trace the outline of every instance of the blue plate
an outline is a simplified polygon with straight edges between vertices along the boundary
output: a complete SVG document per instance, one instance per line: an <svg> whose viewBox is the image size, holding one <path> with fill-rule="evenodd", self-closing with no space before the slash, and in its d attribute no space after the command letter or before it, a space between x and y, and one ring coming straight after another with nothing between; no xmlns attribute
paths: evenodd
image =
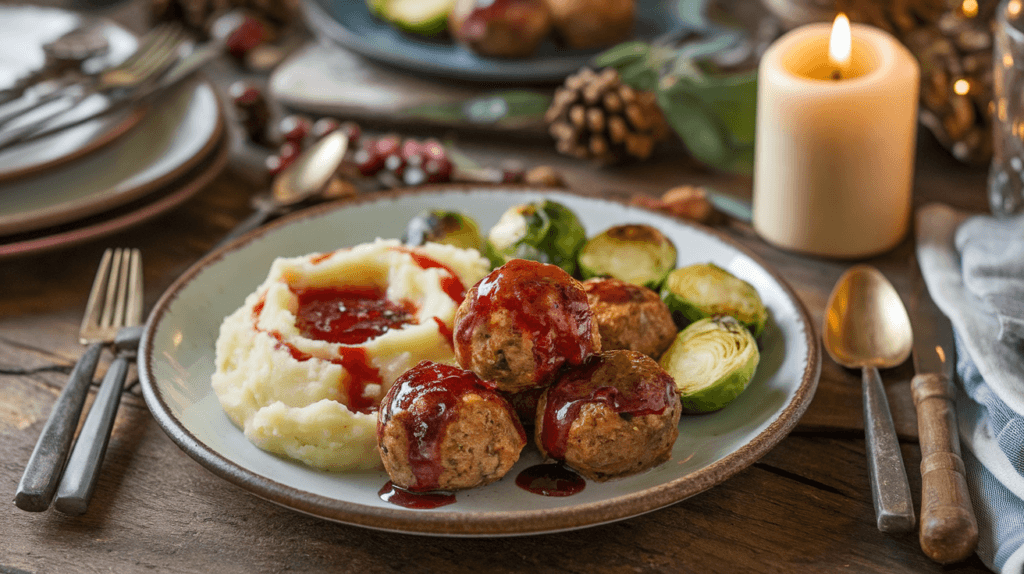
<svg viewBox="0 0 1024 574"><path fill-rule="evenodd" d="M521 59L498 59L479 56L448 38L436 39L415 36L401 31L372 15L363 0L304 0L302 5L305 22L318 35L375 61L422 74L461 80L518 84L560 81L583 66L602 50L572 50L558 47L550 40L544 42L533 57ZM678 0L638 0L633 39L649 41L674 31L683 25Z"/></svg>

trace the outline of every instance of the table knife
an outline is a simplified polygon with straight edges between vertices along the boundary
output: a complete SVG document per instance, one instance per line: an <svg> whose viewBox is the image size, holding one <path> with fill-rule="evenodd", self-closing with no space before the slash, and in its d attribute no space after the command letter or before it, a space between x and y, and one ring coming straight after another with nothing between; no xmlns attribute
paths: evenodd
<svg viewBox="0 0 1024 574"><path fill-rule="evenodd" d="M945 564L963 560L973 553L977 543L978 529L965 478L965 468L962 460L953 397L953 385L955 350L951 323L931 299L917 264L913 262L914 290L910 312L913 328L913 360L916 374L912 380L912 391L917 414L921 455L922 491L919 540L922 550L934 561Z"/></svg>

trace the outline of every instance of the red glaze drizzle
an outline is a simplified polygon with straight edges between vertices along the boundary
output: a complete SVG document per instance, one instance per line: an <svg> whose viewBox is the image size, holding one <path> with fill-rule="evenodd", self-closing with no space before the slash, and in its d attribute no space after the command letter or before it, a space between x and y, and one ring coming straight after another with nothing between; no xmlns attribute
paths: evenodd
<svg viewBox="0 0 1024 574"><path fill-rule="evenodd" d="M515 481L518 486L532 493L547 496L561 497L574 495L584 490L586 483L585 479L570 469L561 464L553 463L533 465L525 469L518 474Z"/></svg>
<svg viewBox="0 0 1024 574"><path fill-rule="evenodd" d="M345 380L344 394L348 397L347 406L352 412L369 413L376 411L372 398L365 396L365 387L370 384L383 385L383 380L378 370L370 364L364 349L360 347L338 347L338 357L330 358L322 358L345 369L348 376ZM254 331L265 333L277 341L277 348L282 348L288 351L292 358L298 361L305 361L313 359L313 355L300 350L292 344L284 340L280 332L263 329L259 327L259 317L265 305L265 293L253 307L252 316Z"/></svg>
<svg viewBox="0 0 1024 574"><path fill-rule="evenodd" d="M437 490L442 469L439 450L447 429L458 411L458 403L465 394L474 393L488 400L496 400L505 405L510 418L516 426L525 444L526 435L510 406L500 396L492 385L482 380L472 372L454 366L426 361L422 361L397 379L381 404L377 425L378 443L382 440L385 426L396 416L405 429L408 440L408 460L416 482L407 489L414 492Z"/></svg>
<svg viewBox="0 0 1024 574"><path fill-rule="evenodd" d="M393 329L399 329L406 325L416 323L414 306L408 303L400 305L389 300L381 288L374 286L359 287L355 286L308 288L290 288L299 301L296 313L296 326L304 337L344 345L357 345L375 338Z"/></svg>
<svg viewBox="0 0 1024 574"><path fill-rule="evenodd" d="M445 340L449 345L450 347L454 348L453 337L453 333L451 328L442 320L438 317L433 317L433 318L438 327L438 330L440 334Z"/></svg>
<svg viewBox="0 0 1024 574"><path fill-rule="evenodd" d="M535 381L539 384L546 383L564 364L578 365L595 352L591 330L592 315L586 294L566 272L557 266L519 259L513 259L489 274L476 285L471 305L455 327L454 338L457 357L470 357L472 335L478 328L487 328L491 314L497 311L505 311L510 315L517 330L532 341L535 366Z"/></svg>
<svg viewBox="0 0 1024 574"><path fill-rule="evenodd" d="M405 508L416 509L432 509L451 504L457 501L454 494L445 492L426 492L422 493L412 492L399 487L388 481L380 490L378 494L382 500Z"/></svg>
<svg viewBox="0 0 1024 574"><path fill-rule="evenodd" d="M440 281L442 290L457 304L461 303L465 296L466 290L464 285L457 274L448 266L414 249L402 247L395 247L393 249L410 255L416 264L423 269L438 268L446 271L448 275L441 277Z"/></svg>
<svg viewBox="0 0 1024 574"><path fill-rule="evenodd" d="M591 296L602 302L610 304L623 304L633 302L644 302L646 292L651 290L620 280L611 278L590 279L583 283L585 291Z"/></svg>
<svg viewBox="0 0 1024 574"><path fill-rule="evenodd" d="M588 403L604 404L620 415L641 416L651 414L661 414L675 400L675 383L671 376L662 372L653 377L619 377L614 381L615 386L603 385L595 380L594 374L606 364L607 355L594 355L582 366L565 371L558 381L548 389L547 402L543 415L543 427L541 431L542 448L553 458L563 461L567 447L569 429L578 416L581 407Z"/></svg>

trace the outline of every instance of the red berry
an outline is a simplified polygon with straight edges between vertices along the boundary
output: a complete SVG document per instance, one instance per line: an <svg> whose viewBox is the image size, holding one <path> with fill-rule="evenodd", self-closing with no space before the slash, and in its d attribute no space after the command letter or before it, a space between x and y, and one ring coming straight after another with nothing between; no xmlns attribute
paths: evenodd
<svg viewBox="0 0 1024 574"><path fill-rule="evenodd" d="M268 174L271 178L275 177L294 162L297 155L286 157L278 155L272 155L267 157L265 163Z"/></svg>
<svg viewBox="0 0 1024 574"><path fill-rule="evenodd" d="M396 135L389 135L380 138L372 144L376 153L385 158L392 155L398 154L401 143L399 137Z"/></svg>
<svg viewBox="0 0 1024 574"><path fill-rule="evenodd" d="M353 155L353 161L362 176L372 176L377 174L384 166L384 157L377 154L370 148L361 148Z"/></svg>
<svg viewBox="0 0 1024 574"><path fill-rule="evenodd" d="M423 144L423 155L428 159L441 160L448 161L447 152L443 144L435 139L428 139Z"/></svg>
<svg viewBox="0 0 1024 574"><path fill-rule="evenodd" d="M300 145L290 141L289 141L282 144L279 149L278 154L283 160L291 161L298 157L301 153L301 149Z"/></svg>
<svg viewBox="0 0 1024 574"><path fill-rule="evenodd" d="M429 159L422 165L425 172L430 183L438 183L447 182L451 180L453 169L453 165L448 160Z"/></svg>
<svg viewBox="0 0 1024 574"><path fill-rule="evenodd" d="M282 119L279 125L279 130L285 142L290 142L301 148L304 140L311 133L312 129L311 121L307 117L300 115L288 115Z"/></svg>
<svg viewBox="0 0 1024 574"><path fill-rule="evenodd" d="M412 158L417 157L421 157L424 151L423 143L411 138L408 138L403 142L399 153L404 160L408 161Z"/></svg>
<svg viewBox="0 0 1024 574"><path fill-rule="evenodd" d="M340 123L336 119L328 117L324 117L317 120L313 123L310 134L314 140L318 140L340 128Z"/></svg>
<svg viewBox="0 0 1024 574"><path fill-rule="evenodd" d="M243 58L250 51L264 42L267 37L266 31L262 23L252 16L246 16L228 36L225 42L225 46L230 53L237 58Z"/></svg>
<svg viewBox="0 0 1024 574"><path fill-rule="evenodd" d="M242 80L233 83L229 88L229 95L232 101L236 106L243 107L247 107L260 104L263 100L263 96L260 90L254 86Z"/></svg>

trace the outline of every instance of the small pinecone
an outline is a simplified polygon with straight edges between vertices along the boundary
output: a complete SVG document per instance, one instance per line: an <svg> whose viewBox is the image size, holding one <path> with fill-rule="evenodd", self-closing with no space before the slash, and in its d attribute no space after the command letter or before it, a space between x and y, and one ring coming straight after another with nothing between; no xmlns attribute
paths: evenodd
<svg viewBox="0 0 1024 574"><path fill-rule="evenodd" d="M668 136L669 129L653 93L640 91L622 83L616 70L609 68L597 73L587 67L568 77L563 85L556 90L552 103L545 116L549 131L556 141L556 148L559 153L584 159L591 159L605 165L619 162L628 158L647 159L652 153L656 144Z"/></svg>

